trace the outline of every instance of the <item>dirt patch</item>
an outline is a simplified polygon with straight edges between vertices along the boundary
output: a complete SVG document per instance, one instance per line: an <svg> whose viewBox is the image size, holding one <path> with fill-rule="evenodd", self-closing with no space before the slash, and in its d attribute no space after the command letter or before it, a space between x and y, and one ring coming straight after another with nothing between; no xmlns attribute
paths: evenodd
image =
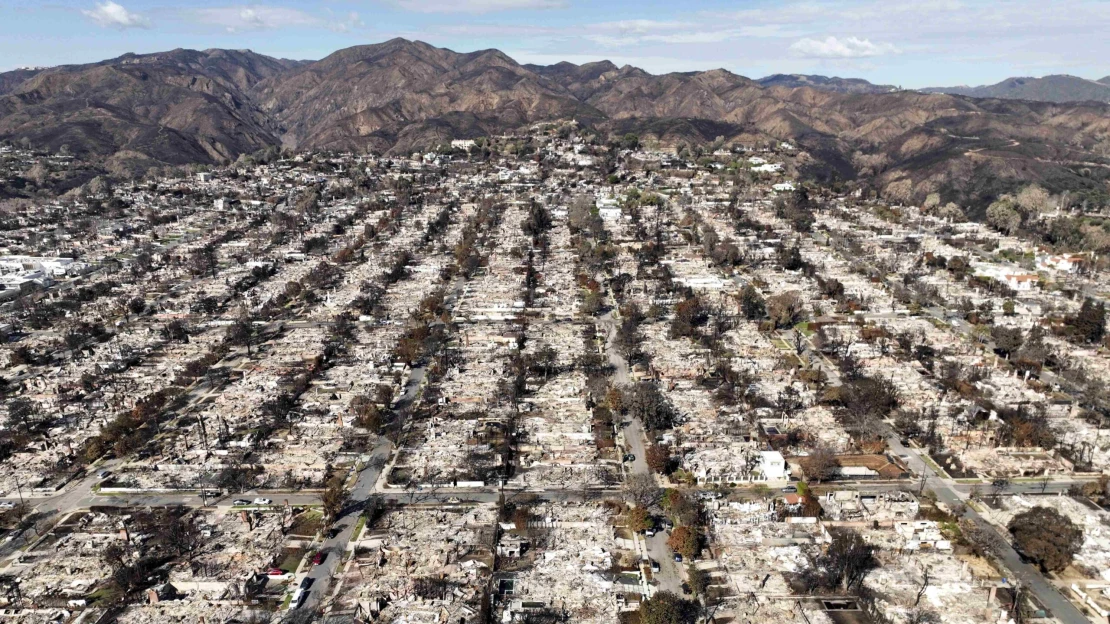
<svg viewBox="0 0 1110 624"><path fill-rule="evenodd" d="M976 478L977 476L974 472L968 471L956 456L948 453L936 453L929 455L931 459L953 478L961 479L968 478Z"/></svg>
<svg viewBox="0 0 1110 624"><path fill-rule="evenodd" d="M905 467L899 462L883 454L867 454L863 455L839 455L836 459L842 467L865 467L877 472L882 479L894 479L907 478L909 474Z"/></svg>
<svg viewBox="0 0 1110 624"><path fill-rule="evenodd" d="M988 579L995 579L999 578L999 573L989 561L990 560L968 554L958 556L959 559L968 563L968 570L975 578Z"/></svg>

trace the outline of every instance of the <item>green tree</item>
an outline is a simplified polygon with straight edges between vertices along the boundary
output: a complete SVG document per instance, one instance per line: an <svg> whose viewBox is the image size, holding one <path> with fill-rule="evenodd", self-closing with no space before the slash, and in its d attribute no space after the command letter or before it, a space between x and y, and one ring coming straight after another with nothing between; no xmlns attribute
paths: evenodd
<svg viewBox="0 0 1110 624"><path fill-rule="evenodd" d="M633 150L638 148L640 144L640 139L638 135L632 133L628 133L621 138L620 145L622 149L626 149Z"/></svg>
<svg viewBox="0 0 1110 624"><path fill-rule="evenodd" d="M22 397L11 399L8 403L8 414L11 427L26 431L32 427L32 421L37 420L37 404L29 399Z"/></svg>
<svg viewBox="0 0 1110 624"><path fill-rule="evenodd" d="M1005 327L996 325L991 327L990 332L990 336L994 343L995 350L1008 358L1022 346L1023 342L1023 335L1020 329L1015 327Z"/></svg>
<svg viewBox="0 0 1110 624"><path fill-rule="evenodd" d="M747 283L741 291L740 296L740 304L741 312L747 320L753 321L762 319L766 313L766 307L764 299L758 290L751 283Z"/></svg>
<svg viewBox="0 0 1110 624"><path fill-rule="evenodd" d="M692 593L695 597L699 597L705 595L710 583L711 578L709 573L699 568L695 564L690 563L687 568L687 581Z"/></svg>
<svg viewBox="0 0 1110 624"><path fill-rule="evenodd" d="M1051 203L1051 197L1047 191L1038 185L1031 184L1020 191L1015 199L1017 206L1026 214L1034 217L1044 212L1048 211Z"/></svg>
<svg viewBox="0 0 1110 624"><path fill-rule="evenodd" d="M640 420L645 428L652 430L660 430L672 428L676 411L668 398L660 391L653 381L641 381L622 393L623 405L629 415Z"/></svg>
<svg viewBox="0 0 1110 624"><path fill-rule="evenodd" d="M989 224L999 230L1005 233L1010 234L1017 230L1021 223L1021 214L1012 208L1012 202L1008 199L1002 199L989 206L986 212L986 219Z"/></svg>
<svg viewBox="0 0 1110 624"><path fill-rule="evenodd" d="M648 600L642 603L639 611L641 624L694 624L697 620L699 608L695 602L684 599L670 591L661 591L656 593Z"/></svg>
<svg viewBox="0 0 1110 624"><path fill-rule="evenodd" d="M1086 299L1074 319L1074 326L1082 339L1091 343L1096 343L1102 340L1106 332L1106 308L1104 303Z"/></svg>
<svg viewBox="0 0 1110 624"><path fill-rule="evenodd" d="M1061 571L1068 566L1083 543L1083 531L1067 518L1054 509L1046 507L1038 506L1013 517L1008 526L1013 538L1014 547L1024 556L1039 565L1044 572Z"/></svg>
<svg viewBox="0 0 1110 624"><path fill-rule="evenodd" d="M236 346L247 346L248 356L251 355L251 347L253 342L254 332L253 324L251 320L247 315L243 314L238 317L227 328L225 336L226 343Z"/></svg>
<svg viewBox="0 0 1110 624"><path fill-rule="evenodd" d="M322 497L322 505L326 520L329 524L334 522L338 517L346 503L350 494L345 487L343 475L339 474L335 474L328 482Z"/></svg>
<svg viewBox="0 0 1110 624"><path fill-rule="evenodd" d="M955 222L962 222L966 220L966 217L962 209L957 204L950 202L946 204L939 210L938 215L940 218L949 220Z"/></svg>

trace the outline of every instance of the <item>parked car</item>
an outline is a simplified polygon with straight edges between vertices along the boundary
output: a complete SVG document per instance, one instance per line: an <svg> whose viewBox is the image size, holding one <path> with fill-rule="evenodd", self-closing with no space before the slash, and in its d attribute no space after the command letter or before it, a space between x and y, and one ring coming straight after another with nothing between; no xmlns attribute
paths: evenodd
<svg viewBox="0 0 1110 624"><path fill-rule="evenodd" d="M251 501L244 499L237 499L232 502L232 506L247 506L251 504Z"/></svg>
<svg viewBox="0 0 1110 624"><path fill-rule="evenodd" d="M784 493L797 493L798 490L796 486L787 486L780 490Z"/></svg>
<svg viewBox="0 0 1110 624"><path fill-rule="evenodd" d="M286 572L278 568L271 568L267 573L268 576L283 576Z"/></svg>
<svg viewBox="0 0 1110 624"><path fill-rule="evenodd" d="M308 589L312 583L312 578L305 577L298 586L293 596L291 603L293 608L299 608L307 597L308 595Z"/></svg>
<svg viewBox="0 0 1110 624"><path fill-rule="evenodd" d="M624 463L625 462L632 462L635 460L636 456L633 454L625 454L623 458Z"/></svg>
<svg viewBox="0 0 1110 624"><path fill-rule="evenodd" d="M676 562L680 562L680 564L683 560L683 558L681 554L676 553L675 555L674 553L674 561Z"/></svg>
<svg viewBox="0 0 1110 624"><path fill-rule="evenodd" d="M97 473L98 478L103 479L105 479L112 475L111 471L107 470L102 470Z"/></svg>
<svg viewBox="0 0 1110 624"><path fill-rule="evenodd" d="M272 500L267 498L256 498L253 502L254 505L272 505Z"/></svg>
<svg viewBox="0 0 1110 624"><path fill-rule="evenodd" d="M313 565L320 565L325 561L326 557L326 553L322 552L317 552L314 556L312 560Z"/></svg>
<svg viewBox="0 0 1110 624"><path fill-rule="evenodd" d="M452 496L448 498L446 502L449 504L457 504L461 503L461 500L457 497Z"/></svg>
<svg viewBox="0 0 1110 624"><path fill-rule="evenodd" d="M653 537L656 533L656 532L654 528L649 528L644 531L644 535L648 537Z"/></svg>
<svg viewBox="0 0 1110 624"><path fill-rule="evenodd" d="M14 508L16 504L14 502L10 501L0 501L0 509L10 509Z"/></svg>

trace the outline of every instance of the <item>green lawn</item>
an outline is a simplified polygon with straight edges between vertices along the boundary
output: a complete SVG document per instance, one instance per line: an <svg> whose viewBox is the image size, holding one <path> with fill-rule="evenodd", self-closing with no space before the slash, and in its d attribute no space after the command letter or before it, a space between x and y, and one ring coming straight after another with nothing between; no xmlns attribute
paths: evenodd
<svg viewBox="0 0 1110 624"><path fill-rule="evenodd" d="M366 521L366 517L365 513L360 515L350 539L352 541L357 540L364 526Z"/></svg>
<svg viewBox="0 0 1110 624"><path fill-rule="evenodd" d="M296 571L300 563L307 553L307 549L301 548L290 548L283 551L283 557L277 567L291 573Z"/></svg>
<svg viewBox="0 0 1110 624"><path fill-rule="evenodd" d="M318 531L323 528L324 524L322 511L313 509L304 511L293 519L289 532L290 535L304 536L309 537L315 536Z"/></svg>

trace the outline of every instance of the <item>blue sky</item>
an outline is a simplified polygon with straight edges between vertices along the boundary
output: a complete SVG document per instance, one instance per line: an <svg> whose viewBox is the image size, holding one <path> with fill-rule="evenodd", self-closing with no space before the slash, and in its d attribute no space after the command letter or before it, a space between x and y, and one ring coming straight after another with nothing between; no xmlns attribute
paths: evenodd
<svg viewBox="0 0 1110 624"><path fill-rule="evenodd" d="M434 0L276 0L242 3L226 0L0 0L0 71L25 66L91 62L130 52L145 53L177 48L246 48L273 56L316 60L340 48L402 36L461 51L497 47L522 62L553 63L563 59L578 63L601 59L638 66L654 73L722 68L754 78L774 73L811 73L856 77L910 88L996 82L1007 77L1068 73L1094 79L1110 75L1110 0L838 0L734 1Z"/></svg>

